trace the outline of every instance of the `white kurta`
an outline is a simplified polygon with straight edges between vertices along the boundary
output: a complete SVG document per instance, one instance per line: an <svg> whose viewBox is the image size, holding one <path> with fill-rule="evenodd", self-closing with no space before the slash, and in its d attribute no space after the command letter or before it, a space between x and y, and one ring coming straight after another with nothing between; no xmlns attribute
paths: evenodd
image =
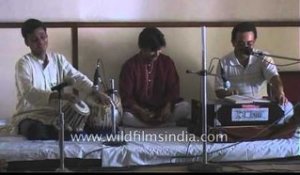
<svg viewBox="0 0 300 175"><path fill-rule="evenodd" d="M18 128L17 127L20 121L26 118L29 118L40 121L45 124L52 124L57 118L57 102L53 101L49 102L49 97L51 93L51 87L55 86L63 82L63 78L71 78L75 80L73 87L86 94L89 94L92 90L92 81L88 79L88 77L84 75L74 68L66 59L63 55L56 53L47 53L49 63L44 69L41 61L31 54L29 53L21 58L16 64L15 70L16 74L15 74L17 93L18 102L16 108L16 112L12 119L12 127L11 133L16 133Z"/></svg>

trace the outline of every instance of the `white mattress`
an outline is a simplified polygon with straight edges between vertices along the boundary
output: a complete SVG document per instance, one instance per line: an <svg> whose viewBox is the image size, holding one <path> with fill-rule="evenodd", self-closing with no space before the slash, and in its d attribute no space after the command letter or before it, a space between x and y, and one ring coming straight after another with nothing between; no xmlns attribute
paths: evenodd
<svg viewBox="0 0 300 175"><path fill-rule="evenodd" d="M176 140L166 140L154 139L144 138L149 135L153 136L162 133L165 135L172 134L178 134L187 133L184 128L175 128L138 129L130 128L126 128L122 131L123 135L128 137L123 138L128 144L118 147L106 146L102 144L103 139L94 141L69 141L65 142L65 147L64 152L66 158L97 159L102 159L102 167L120 167L146 165L153 165L169 163L188 162L202 160L202 142L190 142L184 138ZM207 144L208 160L214 162L237 161L248 161L269 159L290 157L299 156L300 150L299 137L295 137L288 139L280 139L260 141L255 141L238 143L219 143ZM19 136L0 136L0 158L9 161L25 161L36 160L59 159L59 141L29 141Z"/></svg>
<svg viewBox="0 0 300 175"><path fill-rule="evenodd" d="M7 162L12 161L24 161L37 160L56 159L60 159L59 150L59 142L54 140L44 141L31 141L27 140L22 137L10 137L12 136L5 137L1 136L0 139L0 158L6 160ZM87 153L92 152L95 150L102 149L103 145L101 143L85 142L76 142L66 141L65 146L64 152L66 158L92 158L101 159L101 151L94 152L92 155Z"/></svg>

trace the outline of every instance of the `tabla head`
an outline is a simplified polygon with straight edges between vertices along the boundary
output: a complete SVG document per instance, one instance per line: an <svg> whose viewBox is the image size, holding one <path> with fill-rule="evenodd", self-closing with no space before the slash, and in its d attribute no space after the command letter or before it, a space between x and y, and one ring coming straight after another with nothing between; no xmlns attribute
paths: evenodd
<svg viewBox="0 0 300 175"><path fill-rule="evenodd" d="M72 105L73 109L74 109L79 113L82 115L86 116L90 114L90 109L87 104L83 101L80 101Z"/></svg>

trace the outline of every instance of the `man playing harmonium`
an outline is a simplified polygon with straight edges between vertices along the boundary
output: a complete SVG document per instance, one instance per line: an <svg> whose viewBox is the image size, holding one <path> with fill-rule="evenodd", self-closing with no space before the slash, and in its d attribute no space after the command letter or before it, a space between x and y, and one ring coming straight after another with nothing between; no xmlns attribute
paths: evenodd
<svg viewBox="0 0 300 175"><path fill-rule="evenodd" d="M270 94L271 101L277 102L280 107L284 112L284 117L278 120L277 124L281 124L287 122L290 117L293 116L293 105L289 102L284 93L284 88L277 69L272 58L267 56L262 56L252 55L253 51L258 51L253 47L257 38L257 31L255 25L249 22L243 22L238 24L232 29L231 42L235 50L220 59L220 64L218 64L217 72L217 76L215 80L215 91L218 98L224 98L236 94L254 97L258 97L262 88L263 83L266 81L270 84ZM230 87L226 87L226 82L230 81Z"/></svg>

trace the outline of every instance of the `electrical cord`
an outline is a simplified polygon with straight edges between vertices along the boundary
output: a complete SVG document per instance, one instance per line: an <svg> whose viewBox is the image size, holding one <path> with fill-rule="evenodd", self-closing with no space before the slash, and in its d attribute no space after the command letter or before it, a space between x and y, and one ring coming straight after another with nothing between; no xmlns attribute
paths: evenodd
<svg viewBox="0 0 300 175"><path fill-rule="evenodd" d="M84 159L89 155L95 152L101 151L106 148L111 148L111 146L106 146L99 148L95 150L93 150L84 154L82 157L82 159ZM123 133L124 133L124 130L121 130L118 132ZM102 145L105 141L101 141ZM114 140L115 139L117 138L112 138L113 142ZM123 146L122 144L121 146Z"/></svg>
<svg viewBox="0 0 300 175"><path fill-rule="evenodd" d="M93 153L101 151L106 148L108 148L108 146L104 146L104 147L99 148L88 152L83 155L82 158L83 159L84 159L89 155Z"/></svg>
<svg viewBox="0 0 300 175"><path fill-rule="evenodd" d="M210 61L210 63L208 67L208 73L212 73L213 69L214 69L214 65L213 64L214 60L218 60L218 61L221 59L217 57L213 57Z"/></svg>

